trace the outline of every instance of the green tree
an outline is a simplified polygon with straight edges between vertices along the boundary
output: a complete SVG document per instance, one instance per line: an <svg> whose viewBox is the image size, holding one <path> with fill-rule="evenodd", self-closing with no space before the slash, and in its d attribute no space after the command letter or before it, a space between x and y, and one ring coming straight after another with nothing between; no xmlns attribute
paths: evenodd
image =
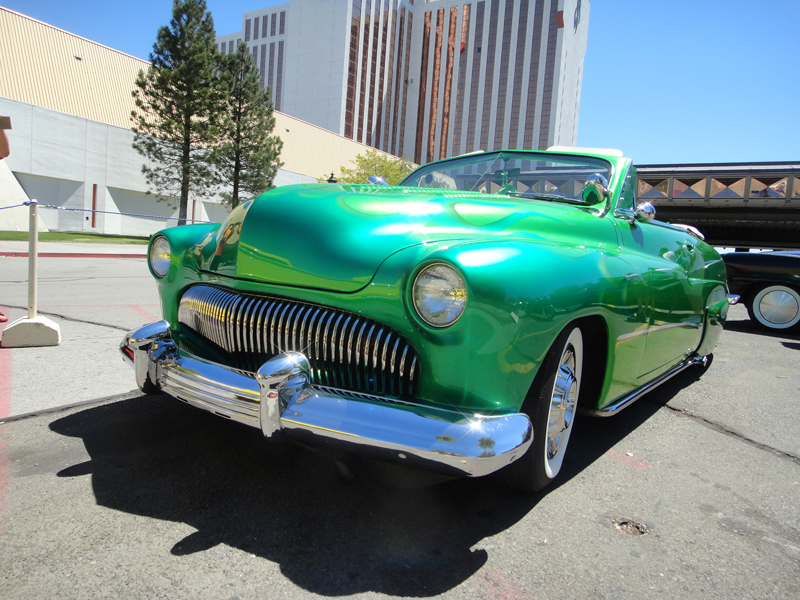
<svg viewBox="0 0 800 600"><path fill-rule="evenodd" d="M245 43L241 42L235 53L221 56L221 78L227 99L221 125L221 144L215 153L215 160L221 180L232 191L221 193L222 198L233 208L237 206L242 200L262 193L273 187L273 181L278 169L282 164L278 159L283 143L279 137L270 135L274 128L275 120L268 91L261 91L259 81L259 73Z"/></svg>
<svg viewBox="0 0 800 600"><path fill-rule="evenodd" d="M391 185L396 185L406 177L414 169L414 165L404 157L397 158L371 149L362 154L357 155L352 162L355 166L354 168L340 167L340 175L336 177L338 182L347 183L368 183L368 177L375 175L383 177L385 181ZM328 177L324 177L319 181L324 181Z"/></svg>
<svg viewBox="0 0 800 600"><path fill-rule="evenodd" d="M185 224L190 194L200 197L214 194L216 178L211 160L211 152L217 139L220 108L223 104L217 70L217 55L213 20L204 0L174 0L170 25L159 28L147 72L139 71L133 93L137 110L132 111L133 147L147 160L142 169L149 186L161 199L179 197L179 225Z"/></svg>

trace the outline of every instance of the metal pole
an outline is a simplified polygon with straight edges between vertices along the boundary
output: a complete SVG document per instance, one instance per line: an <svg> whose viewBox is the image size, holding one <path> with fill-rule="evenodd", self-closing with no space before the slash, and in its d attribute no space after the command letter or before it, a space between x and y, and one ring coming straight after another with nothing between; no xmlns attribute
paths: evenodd
<svg viewBox="0 0 800 600"><path fill-rule="evenodd" d="M38 235L37 200L32 200L26 203L30 206L29 215L29 269L28 280L28 319L34 319L37 315L37 273L38 251Z"/></svg>

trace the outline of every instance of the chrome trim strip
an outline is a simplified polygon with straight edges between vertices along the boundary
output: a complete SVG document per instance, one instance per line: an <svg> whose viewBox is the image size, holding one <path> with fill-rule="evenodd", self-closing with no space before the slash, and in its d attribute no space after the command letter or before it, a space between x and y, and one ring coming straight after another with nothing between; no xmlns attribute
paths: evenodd
<svg viewBox="0 0 800 600"><path fill-rule="evenodd" d="M356 345L355 362L356 370L360 363L361 353L361 347L362 349L361 342L363 333L368 323L366 321L360 329Z"/></svg>
<svg viewBox="0 0 800 600"><path fill-rule="evenodd" d="M627 334L620 335L616 339L617 342L655 333L666 330L678 328L684 328L699 329L700 325L696 323L673 323L632 332Z"/></svg>
<svg viewBox="0 0 800 600"><path fill-rule="evenodd" d="M283 333L284 344L281 352L289 352L291 349L289 342L290 340L290 332L292 325L293 320L293 316L299 305L294 304L286 317L285 324L282 325Z"/></svg>
<svg viewBox="0 0 800 600"><path fill-rule="evenodd" d="M306 356L295 352L282 354L264 363L255 377L192 356L179 350L170 337L169 323L160 321L129 332L119 346L127 362L132 363L139 386L154 384L161 390L197 407L262 430L266 438L285 436L311 442L324 440L349 451L406 465L458 476L481 476L497 471L522 456L530 446L533 434L530 419L521 413L500 416L462 415L428 406L378 401L345 396L311 386L309 379L310 366ZM492 453L485 452L487 439L491 441Z"/></svg>
<svg viewBox="0 0 800 600"><path fill-rule="evenodd" d="M678 365L652 381L634 390L628 394L599 409L587 409L579 408L580 413L590 416L605 417L614 415L674 376L691 366L698 364L707 364L707 357L694 356L684 360Z"/></svg>

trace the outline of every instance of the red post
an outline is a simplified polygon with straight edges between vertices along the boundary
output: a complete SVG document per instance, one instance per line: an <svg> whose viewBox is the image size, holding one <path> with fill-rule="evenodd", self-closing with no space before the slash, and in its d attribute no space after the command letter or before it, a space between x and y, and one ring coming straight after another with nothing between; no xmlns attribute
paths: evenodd
<svg viewBox="0 0 800 600"><path fill-rule="evenodd" d="M93 229L96 228L96 221L97 199L97 184L93 184L92 208L92 216L91 225Z"/></svg>

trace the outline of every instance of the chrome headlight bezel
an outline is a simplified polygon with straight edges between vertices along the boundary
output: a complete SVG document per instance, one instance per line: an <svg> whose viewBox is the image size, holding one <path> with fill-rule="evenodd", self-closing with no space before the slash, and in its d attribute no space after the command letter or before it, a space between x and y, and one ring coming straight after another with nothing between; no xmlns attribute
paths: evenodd
<svg viewBox="0 0 800 600"><path fill-rule="evenodd" d="M417 315L425 324L438 329L449 327L456 323L464 313L467 301L467 289L465 279L456 268L444 262L435 262L424 266L417 274L412 285L411 294L412 304ZM432 276L440 278L440 295L431 294L432 288L437 286L431 286ZM431 306L438 301L440 306Z"/></svg>
<svg viewBox="0 0 800 600"><path fill-rule="evenodd" d="M148 260L151 271L157 278L163 278L168 272L171 262L171 248L168 240L164 235L159 235L152 241L148 254Z"/></svg>

